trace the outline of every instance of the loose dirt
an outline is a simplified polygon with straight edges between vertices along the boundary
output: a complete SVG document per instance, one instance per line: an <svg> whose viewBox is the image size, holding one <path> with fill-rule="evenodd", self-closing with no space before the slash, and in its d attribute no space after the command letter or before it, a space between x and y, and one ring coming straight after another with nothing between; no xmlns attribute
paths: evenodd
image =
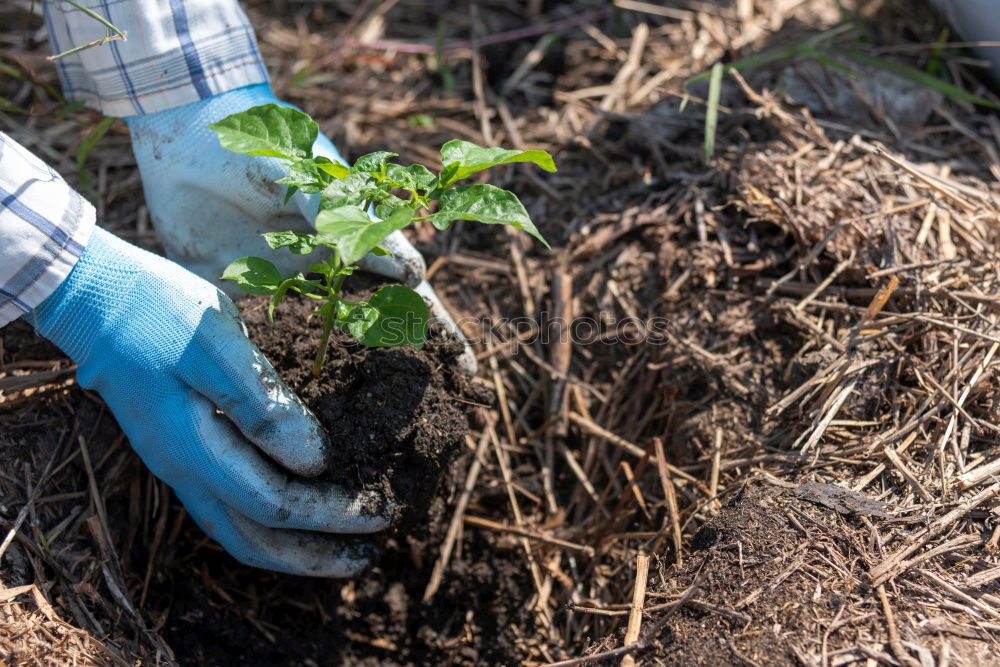
<svg viewBox="0 0 1000 667"><path fill-rule="evenodd" d="M277 308L273 324L266 319L266 300L250 297L240 302L252 338L327 428L335 448L327 477L350 488L373 490L400 508L394 527L382 540L382 557L372 571L344 583L278 575L235 566L226 555L205 550L203 575L195 578L179 571L168 577L172 594L158 586L150 595L152 605L171 603L174 621L164 631L169 643L184 647L185 662L192 664L331 664L410 665L443 664L452 660L496 664L514 661L516 652L509 642L489 640L500 636L504 627L525 613L518 602L526 596L527 577L518 564L499 551L490 535L477 535L452 562L452 575L430 604L420 602L448 522L447 504L471 455L463 453L469 407L491 405L492 395L457 371L454 361L463 347L434 327L425 348L366 349L345 334L334 334L321 378L313 378L310 369L319 339L319 322L308 317L314 306L303 299L287 298ZM220 580L217 590L254 591L253 611L245 615L227 604L202 604L205 580ZM447 641L456 632L463 641Z"/></svg>
<svg viewBox="0 0 1000 667"><path fill-rule="evenodd" d="M374 570L351 581L306 580L243 568L200 532L167 488L142 467L97 397L47 373L67 365L58 352L7 326L0 341L0 383L36 383L0 397L0 539L24 508L28 515L0 564L3 588L35 582L60 618L103 646L90 661L157 664L162 637L183 664L544 664L622 649L640 554L651 557L637 664L983 665L1000 663L1000 565L995 494L973 508L964 504L993 488L1000 421L996 250L1000 218L996 112L851 60L851 51L997 101L972 52L936 42L959 39L924 3L859 1L608 3L604 1L350 3L247 0L276 94L310 112L348 158L378 149L400 152L402 162L434 163L434 147L452 138L553 151L560 172L540 175L503 167L489 178L517 193L554 247L548 252L496 227L460 223L445 234L420 225L406 231L428 262L431 283L456 315L500 321L569 312L601 324L591 339L511 342L511 331L484 322L477 385L505 391L506 402L473 410L468 439L451 430L469 395L431 358L393 352L381 363L417 378L399 386L350 350L340 388L387 396L385 423L372 423L329 393L331 426L348 436L378 432L381 451L406 460L379 467L368 444L338 460L340 479L404 499L424 520L403 516ZM55 68L41 59L0 56L22 77L0 77L0 96L31 112L11 119L11 133L76 184L75 150L99 116L65 108L44 87L58 85ZM155 250L125 126L115 123L87 159L104 227ZM28 592L0 604L0 650L37 657L20 637L44 636L42 605ZM707 85L686 83L718 62L792 52L797 54L723 75L714 157L704 156ZM0 23L26 27L0 36L8 53L47 54L38 13L0 5ZM421 600L451 521L458 530L439 591L429 604ZM634 319L667 323L655 338L628 340ZM112 549L102 549L87 528L104 508ZM443 477L405 488L399 475L408 465ZM481 469L458 519L459 492L473 461ZM314 347L291 332L270 352L277 362L293 346ZM880 591L869 587L870 575L903 557ZM409 428L407 418L428 408L442 421ZM288 377L324 413L322 393Z"/></svg>
<svg viewBox="0 0 1000 667"><path fill-rule="evenodd" d="M332 457L326 477L349 488L373 491L398 511L406 531L418 528L430 507L442 473L448 469L469 431L466 409L474 405L490 405L492 397L460 373L455 360L462 351L462 344L435 326L422 350L409 345L396 348L368 348L358 344L348 333L333 331L321 378L312 377L311 366L319 346L321 326L312 302L292 294L278 305L273 322L268 322L265 297L249 297L240 301L251 338L261 349L289 385L315 413L327 431L332 445ZM365 297L364 282L354 278L351 282L358 291L352 298Z"/></svg>

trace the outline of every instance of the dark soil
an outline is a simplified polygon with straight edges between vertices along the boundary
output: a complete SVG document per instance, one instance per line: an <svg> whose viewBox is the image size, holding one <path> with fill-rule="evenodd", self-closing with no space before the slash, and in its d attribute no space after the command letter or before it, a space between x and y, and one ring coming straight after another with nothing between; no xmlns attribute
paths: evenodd
<svg viewBox="0 0 1000 667"><path fill-rule="evenodd" d="M318 329L290 302L258 338L291 384L326 421L339 447L332 462L338 482L376 490L405 507L372 570L350 580L302 579L241 566L199 530L166 486L141 465L99 398L64 380L0 396L0 540L23 508L31 512L0 562L0 589L35 582L64 621L104 644L120 664L158 664L159 648L139 625L163 637L184 665L537 665L622 647L639 551L652 556L641 627L640 665L998 664L996 624L967 603L967 595L998 609L993 498L913 554L925 559L885 584L886 606L866 584L871 570L980 488L956 489L957 474L997 458L1000 373L981 362L995 338L996 132L987 110L949 99L902 105L926 93L870 71L851 81L812 66L807 57L744 70L753 100L733 76L723 79L714 159L703 159L705 85L686 82L714 64L823 39L943 77L969 92L996 99L967 52L912 47L937 42L945 25L921 3L815 0L799 3L676 2L665 16L589 0L513 3L363 3L246 1L277 94L311 113L349 158L391 147L404 163L434 163L436 146L455 137L507 146L517 142L554 152L560 172L532 175L517 166L495 170L489 180L518 194L556 250L550 254L497 227L460 223L443 235L424 225L407 230L453 313L497 322L561 310L553 285L567 258L574 316L595 319L664 318L670 335L641 342L576 341L565 374L556 342L494 347L486 386L505 385L510 416L462 402L488 403L453 372L454 347L439 339L423 352L362 349L338 336L322 383L307 377ZM156 247L124 123L115 123L79 169L71 159L100 114L67 108L45 90L58 84L38 13L14 4L0 9L0 23L20 27L4 37L4 62L28 77L0 76L0 96L30 111L10 132L74 183L89 171L102 226L146 247ZM67 361L20 321L0 331L0 379L67 366ZM473 455L468 437L489 443L449 565L433 601L421 600ZM607 13L573 29L430 56L383 48L377 42L454 43L581 17L595 9ZM29 595L0 603L0 655L38 624L8 622L11 607L41 618ZM666 460L686 475L663 474L658 458L637 456L568 416L560 386L570 391L568 410L647 452L658 437ZM978 194L942 196L886 157L900 156ZM797 439L814 428L849 380L854 388L805 457ZM840 514L852 488L889 514ZM865 310L890 277L901 280L881 313L865 325ZM111 550L101 549L87 527L105 511ZM30 656L38 663L75 664L52 656L47 639ZM862 3L869 9L843 33L835 26ZM808 390L779 413L769 410L798 389ZM682 532L676 554L668 523L676 516ZM542 540L553 537L593 549L592 554ZM904 443L899 430L912 418L921 422ZM248 319L259 325L263 309L248 302ZM903 105L922 113L925 122L897 114ZM869 364L848 376L833 364ZM531 531L527 552L512 526ZM634 51L639 67L619 78Z"/></svg>
<svg viewBox="0 0 1000 667"><path fill-rule="evenodd" d="M248 570L228 573L225 591L254 589L253 580L268 587L276 600L299 599L309 610L290 613L275 607L268 616L281 626L279 646L262 642L247 653L246 637L259 634L246 627L234 631L232 609L220 608L215 618L202 618L197 626L186 624L183 645L196 649L188 655L197 663L339 664L401 665L517 662L517 653L505 629L520 614L531 585L515 553L498 547L490 534L472 534L452 563L444 583L430 605L421 601L449 521L447 501L463 478L469 457L456 461L469 428L466 413L473 405L491 405L492 394L472 382L457 369L456 360L463 346L433 327L425 348L366 348L339 331L333 335L321 378L315 379L309 370L319 342L319 323L308 315L315 307L304 299L286 298L276 310L274 323L266 321L266 300L250 297L241 302L250 335L290 386L317 415L336 445L327 477L349 487L375 491L401 509L398 521L383 545L382 559L370 573L347 582L314 581ZM360 297L375 284L362 277L352 286ZM188 594L196 598L203 581L190 579ZM233 642L209 643L209 636L220 632Z"/></svg>
<svg viewBox="0 0 1000 667"><path fill-rule="evenodd" d="M274 323L266 321L266 300L251 297L241 301L249 333L291 387L319 417L336 446L327 477L352 488L374 490L401 508L397 523L383 543L381 559L370 572L348 581L318 580L286 576L238 566L225 555L201 549L200 575L176 573L164 579L177 588L153 603L173 606L164 635L189 665L333 665L505 664L519 661L513 637L504 631L523 616L522 602L530 593L530 582L515 551L498 547L492 534L467 534L461 553L454 556L443 585L429 605L421 601L450 518L447 507L472 458L461 444L469 430L467 412L472 405L490 405L492 395L463 376L454 364L462 345L434 329L422 351L411 347L388 349L365 348L345 334L334 333L321 379L312 378L311 365L319 340L319 322L307 318L314 306L303 299L286 298L277 309ZM217 599L204 605L206 585L216 594L244 596L239 600ZM187 540L200 537L188 531Z"/></svg>
<svg viewBox="0 0 1000 667"><path fill-rule="evenodd" d="M151 557L157 559L143 604L152 618L161 618L159 630L183 665L334 665L517 664L524 654L510 628L532 622L524 604L533 589L516 543L487 532L467 531L436 596L427 605L421 601L450 519L448 507L473 455L460 444L468 428L464 400L487 405L492 396L455 371L453 359L461 347L436 331L424 349L370 350L340 336L331 347L322 382L312 380L308 370L316 336L303 304L288 299L279 309L276 324L262 327L262 310L249 300L243 302L250 332L294 388L325 419L335 442L345 442L332 463L343 481L378 489L409 506L396 530L383 541L381 558L371 571L348 581L294 577L246 567L229 557L195 525L166 486L154 479L132 452L99 397L72 384L6 402L0 412L0 470L22 470L22 459L34 460L40 469L57 452L74 451L78 433L88 440L97 475L124 469L128 482L105 488L108 521L125 570L139 573L128 578L134 600L142 597L141 577ZM59 361L61 354L20 320L4 328L0 362ZM7 550L0 574L6 586L30 583L34 577L18 541ZM151 552L152 534L137 530L135 515L157 515L168 533L156 552ZM152 508L133 501L142 487L168 500ZM86 581L85 560L65 574L70 582ZM78 456L69 466L86 486L82 461ZM377 434L375 439L352 440L352 433ZM0 518L14 519L2 510L7 499L0 497ZM74 620L87 628L86 617Z"/></svg>
<svg viewBox="0 0 1000 667"><path fill-rule="evenodd" d="M664 664L719 667L738 664L789 665L811 664L807 657L819 653L863 662L868 657L883 662L893 661L877 639L885 621L877 595L866 582L863 572L874 556L869 550L873 523L888 517L875 500L843 490L843 484L818 485L811 481L790 489L772 485L757 477L738 487L719 512L693 536L690 557L679 570L662 560L651 573L647 607L659 604L665 607L693 589L688 602L664 622L646 655ZM863 506L868 517L858 516L851 508L842 508L843 515L816 500L814 492L819 487L846 495ZM908 640L932 644L936 640L931 631L917 631ZM984 664L982 647L962 645L961 651L979 656L969 664ZM909 599L898 604L903 612L920 612L919 602ZM654 613L647 622L655 628L659 615Z"/></svg>
<svg viewBox="0 0 1000 667"><path fill-rule="evenodd" d="M250 337L271 361L281 376L315 413L328 432L333 446L327 477L349 488L372 491L397 508L403 531L419 530L433 502L438 483L469 431L465 408L491 404L491 397L460 372L455 360L462 351L462 343L434 328L425 347L366 348L344 332L333 332L321 378L314 378L310 370L319 344L321 326L317 317L310 317L316 306L298 295L285 298L275 311L275 322L268 322L265 297L249 297L241 302ZM360 275L349 288L365 294L366 283Z"/></svg>
<svg viewBox="0 0 1000 667"><path fill-rule="evenodd" d="M757 480L744 486L693 537L691 558L680 571L659 570L660 585L652 587L652 603L673 601L692 586L697 589L691 599L697 601L681 608L660 633L655 655L668 664L717 666L743 664L796 665L795 646L787 640L790 632L796 636L817 621L808 608L817 603L835 610L843 604L842 596L857 594L848 586L833 590L818 588L812 572L811 544L788 518L804 512L821 517L825 511Z"/></svg>

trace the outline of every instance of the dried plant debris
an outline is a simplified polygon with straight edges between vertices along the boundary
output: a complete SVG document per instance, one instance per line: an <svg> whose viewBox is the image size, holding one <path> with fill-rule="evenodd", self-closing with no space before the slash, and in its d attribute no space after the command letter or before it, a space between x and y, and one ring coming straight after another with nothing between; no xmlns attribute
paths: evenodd
<svg viewBox="0 0 1000 667"><path fill-rule="evenodd" d="M58 633L30 591L0 605L18 623L0 628L0 650L67 662L51 645L72 646L78 662L171 662L214 664L568 664L619 661L640 665L1000 665L1000 261L1000 125L982 68L928 8L913 2L620 2L510 3L293 3L247 2L278 94L314 116L349 158L384 149L436 168L433 148L449 138L552 152L561 170L540 175L514 166L497 171L498 185L516 191L554 251L533 246L495 226L457 225L445 235L408 229L444 302L466 323L481 369L474 383L496 398L459 404L473 419L422 535L390 535L383 560L371 574L348 582L310 582L240 567L199 532L168 489L142 468L99 399L75 386L67 361L23 324L4 328L0 350L0 539L13 535L0 563L0 592L34 584L63 623ZM45 86L59 87L52 66L3 55L20 78L0 74L0 96L31 114L2 113L13 136L75 180L74 148L100 120L84 110L63 108ZM102 222L128 239L156 248L124 128L115 123L86 159ZM0 21L28 28L0 35L1 52L43 54L46 45L32 41L42 18L14 5L0 9ZM704 160L706 90L686 83L721 61L732 67L722 76L713 158ZM106 518L106 539L91 530L94 516ZM577 324L561 336L557 316Z"/></svg>
<svg viewBox="0 0 1000 667"><path fill-rule="evenodd" d="M799 485L792 490L793 495L799 498L813 502L846 515L862 515L889 518L890 515L885 512L885 504L871 499L864 495L835 484L823 483L810 481Z"/></svg>

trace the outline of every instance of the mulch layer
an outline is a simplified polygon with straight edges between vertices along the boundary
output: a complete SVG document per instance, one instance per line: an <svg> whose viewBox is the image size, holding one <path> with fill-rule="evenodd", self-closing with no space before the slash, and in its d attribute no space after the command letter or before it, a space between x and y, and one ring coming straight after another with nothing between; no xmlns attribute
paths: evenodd
<svg viewBox="0 0 1000 667"><path fill-rule="evenodd" d="M53 664L329 664L958 665L1000 664L1000 358L1000 124L985 68L930 9L914 2L759 1L599 2L308 2L253 0L247 4L278 95L306 109L348 157L383 149L434 166L439 144L456 137L485 144L550 150L560 171L545 175L515 166L495 170L489 180L519 193L553 251L505 228L461 223L445 234L420 226L406 232L427 259L429 278L472 342L481 369L467 388L434 364L417 374L447 389L423 407L445 422L455 459L441 464L426 518L386 537L382 559L371 572L349 581L309 581L241 567L199 531L168 488L142 467L99 397L75 386L72 364L21 321L4 328L0 340L0 661ZM134 243L158 249L123 123L114 123L79 167L76 150L101 117L61 102L37 7L4 5L0 22L19 28L0 35L0 122L95 200L100 224ZM392 383L379 369L420 365L405 352L380 356L370 377L363 361L341 360L359 382ZM310 398L343 401L335 426L351 439L369 427L348 414L360 395ZM371 456L346 467L363 482L382 459ZM717 63L732 64L716 81L688 81ZM291 333L270 350L276 358L296 346ZM414 408L402 395L385 419Z"/></svg>

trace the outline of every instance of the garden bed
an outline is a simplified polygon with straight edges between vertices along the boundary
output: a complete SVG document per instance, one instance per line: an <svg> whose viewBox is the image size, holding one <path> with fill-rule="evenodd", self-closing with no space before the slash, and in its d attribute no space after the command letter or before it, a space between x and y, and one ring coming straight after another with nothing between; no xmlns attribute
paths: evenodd
<svg viewBox="0 0 1000 667"><path fill-rule="evenodd" d="M354 3L249 3L278 94L309 112L348 156L388 148L406 162L433 162L433 148L454 136L487 145L542 148L554 153L560 172L498 171L504 186L518 192L553 249L550 253L496 227L462 225L437 236L417 226L408 233L428 262L430 280L472 337L481 371L468 383L450 370L451 347L430 345L427 357L404 351L365 352L339 340L330 392L319 391L286 355L311 355L313 330L258 339L305 400L318 407L330 401L333 429L363 451L340 469L351 480L397 492L382 466L410 470L364 448L364 434L382 428L376 447L435 442L412 451L454 450L439 481L421 475L428 516L386 536L382 558L372 571L350 581L306 580L241 567L199 531L167 488L142 467L98 397L76 388L67 361L20 322L3 329L0 362L0 535L19 527L0 564L0 593L38 584L0 601L0 650L45 660L203 664L539 664L584 658L689 665L1000 664L995 462L1000 455L997 355L1000 132L994 112L855 62L856 85L796 49L806 42L840 57L850 49L930 73L970 94L997 100L969 53L934 47L944 24L925 8L903 1L863 7L858 21L844 25L835 1L640 4L591 2L427 6L414 0L357 9ZM87 159L103 225L130 240L155 248L124 129L115 125ZM0 95L33 111L13 118L10 133L73 178L72 150L97 117L76 110L61 122L57 103L32 84L0 77ZM723 78L714 155L705 159L704 82L684 101L682 84L717 61L791 49L797 54ZM556 317L597 322L602 336L531 338ZM335 404L349 388L389 407L367 423ZM4 9L0 17L36 29L40 20L19 9ZM444 16L445 50L420 53ZM21 36L4 36L13 50L40 52L46 47ZM55 71L30 59L35 76L54 85ZM412 431L408 419L422 410L433 420ZM246 307L252 329L263 312ZM476 48L467 39L495 35Z"/></svg>

